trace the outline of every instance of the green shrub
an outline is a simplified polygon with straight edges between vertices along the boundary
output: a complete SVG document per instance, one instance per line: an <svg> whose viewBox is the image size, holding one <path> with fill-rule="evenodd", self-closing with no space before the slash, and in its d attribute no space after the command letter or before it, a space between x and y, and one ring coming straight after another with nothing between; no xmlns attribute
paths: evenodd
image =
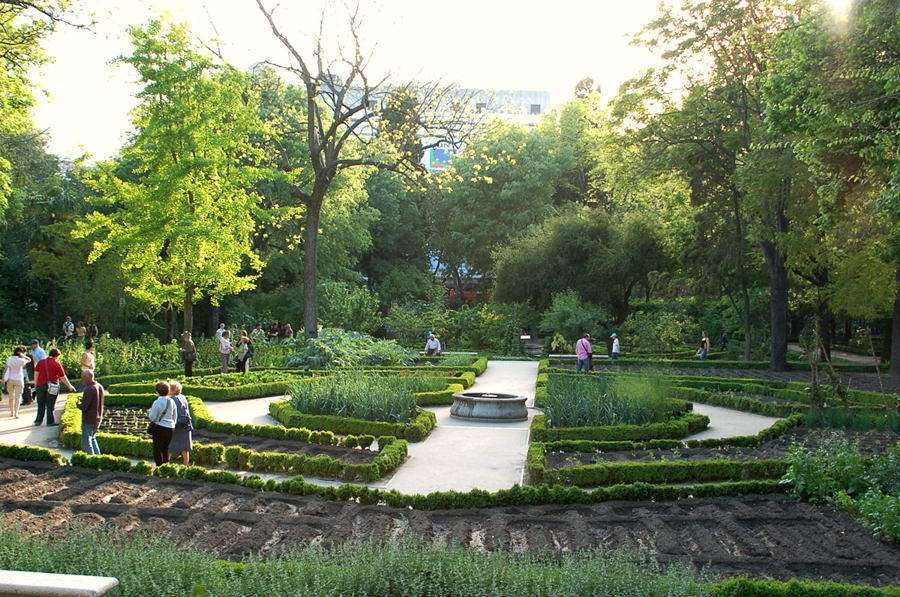
<svg viewBox="0 0 900 597"><path fill-rule="evenodd" d="M436 416L432 413L417 408L415 419L409 423L396 423L339 417L327 415L314 415L303 413L294 408L289 401L276 401L269 404L269 411L272 416L287 427L302 428L300 433L309 433L309 441L313 443L327 443L316 434L332 438L332 443L337 443L333 433L346 434L391 435L411 441L421 441L429 434L436 424ZM293 429L288 429L286 433L291 433ZM310 429L316 429L322 431L310 431Z"/></svg>
<svg viewBox="0 0 900 597"><path fill-rule="evenodd" d="M285 360L284 367L300 369L329 369L337 367L360 367L398 365L408 365L413 362L414 354L393 341L376 339L363 333L346 331L336 328L322 328L318 337L307 340L301 351L292 355Z"/></svg>
<svg viewBox="0 0 900 597"><path fill-rule="evenodd" d="M341 371L332 375L305 380L290 387L291 402L296 409L304 414L326 415L367 420L406 423L416 415L416 392L444 390L446 386L442 380L422 376L400 377L374 374L357 371Z"/></svg>
<svg viewBox="0 0 900 597"><path fill-rule="evenodd" d="M620 441L646 441L654 439L677 439L702 430L709 426L709 417L688 413L661 423L656 423L641 425L622 425L560 428L548 428L545 415L537 415L532 419L531 434L533 441L539 441L543 442L565 440Z"/></svg>
<svg viewBox="0 0 900 597"><path fill-rule="evenodd" d="M592 376L550 375L546 396L541 401L550 426L558 427L605 426L623 424L642 424L663 421L672 413L666 401L667 385L661 376Z"/></svg>

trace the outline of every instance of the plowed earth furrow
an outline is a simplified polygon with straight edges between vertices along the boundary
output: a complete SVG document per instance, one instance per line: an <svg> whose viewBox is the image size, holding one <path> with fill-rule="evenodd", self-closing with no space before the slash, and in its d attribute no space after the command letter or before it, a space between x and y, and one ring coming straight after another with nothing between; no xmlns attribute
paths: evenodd
<svg viewBox="0 0 900 597"><path fill-rule="evenodd" d="M128 532L168 533L178 543L190 545L234 561L252 554L266 555L305 545L336 545L349 541L385 541L408 535L439 544L551 554L594 548L634 548L663 562L687 562L721 577L743 574L767 578L824 579L877 585L900 584L900 548L877 541L846 513L800 502L783 495L691 499L674 502L610 502L593 505L558 505L458 510L424 511L327 501L323 499L254 491L243 487L147 477L0 459L0 516L19 525L28 533L58 535L72 520L89 526L110 525Z"/></svg>

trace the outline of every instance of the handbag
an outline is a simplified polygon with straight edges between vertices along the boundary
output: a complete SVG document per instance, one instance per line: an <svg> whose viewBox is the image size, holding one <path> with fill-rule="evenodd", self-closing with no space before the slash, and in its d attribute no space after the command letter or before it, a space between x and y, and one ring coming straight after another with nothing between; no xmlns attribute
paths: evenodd
<svg viewBox="0 0 900 597"><path fill-rule="evenodd" d="M176 418L176 429L181 429L194 430L191 417L189 411L185 407L185 414L178 414ZM184 406L183 402L181 406ZM176 406L176 412L177 410L177 404Z"/></svg>
<svg viewBox="0 0 900 597"><path fill-rule="evenodd" d="M45 361L45 373L47 376L48 382L47 384L48 388L47 390L49 395L55 396L59 395L60 385L58 381L50 381L49 376L49 369L47 364Z"/></svg>
<svg viewBox="0 0 900 597"><path fill-rule="evenodd" d="M197 360L197 356L198 356L196 351L190 351L185 354L185 361L189 362L193 362Z"/></svg>

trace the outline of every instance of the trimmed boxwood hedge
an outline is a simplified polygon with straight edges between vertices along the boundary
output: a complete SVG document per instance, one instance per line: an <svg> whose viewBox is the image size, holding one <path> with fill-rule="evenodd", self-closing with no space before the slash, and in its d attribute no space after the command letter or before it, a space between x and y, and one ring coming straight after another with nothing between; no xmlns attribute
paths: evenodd
<svg viewBox="0 0 900 597"><path fill-rule="evenodd" d="M752 461L709 460L701 461L623 462L597 463L544 471L543 477L536 480L552 483L593 487L597 486L630 483L677 483L682 482L733 481L766 478L780 478L787 471L787 464L784 460L765 459Z"/></svg>
<svg viewBox="0 0 900 597"><path fill-rule="evenodd" d="M543 415L537 415L533 418L531 426L531 440L543 442L565 440L622 441L645 441L653 439L678 439L707 428L709 424L709 418L705 416L691 413L687 413L677 417L673 418L666 422L641 425L622 425L587 427L553 428L547 426L547 417Z"/></svg>
<svg viewBox="0 0 900 597"><path fill-rule="evenodd" d="M327 415L313 415L299 412L288 400L271 402L269 406L269 414L287 427L301 427L312 429L325 430L340 434L357 434L390 435L411 441L422 441L432 430L436 424L436 417L433 413L417 408L415 420L410 423L396 423L376 421L372 421Z"/></svg>
<svg viewBox="0 0 900 597"><path fill-rule="evenodd" d="M804 420L804 415L800 414L795 414L785 419L778 421L768 428L764 429L755 435L747 436L736 436L725 438L704 439L696 440L688 440L686 443L689 448L710 448L727 446L748 447L756 447L765 442L780 436L792 429L802 424Z"/></svg>
<svg viewBox="0 0 900 597"><path fill-rule="evenodd" d="M235 446L227 448L220 444L205 445L193 441L191 456L193 463L205 465L218 465L224 462L236 468L280 472L287 472L347 480L371 481L380 478L397 468L407 457L407 443L386 435L379 439L380 453L369 464L352 464L323 455L313 458L303 455L275 453L261 453ZM343 445L350 448L360 447L366 449L376 440L373 435L349 436L338 439L332 432L303 429L287 429L283 427L264 425L245 425L216 421L211 418L202 400L192 396L187 396L195 427L239 435L256 436L313 443ZM152 458L152 441L133 436L100 432L97 436L101 449L108 454L140 458ZM63 447L79 451L81 445L81 411L76 407L77 395L72 394L68 399L60 425L60 436ZM151 394L137 395L111 395L106 396L105 403L109 406L149 406L157 396Z"/></svg>
<svg viewBox="0 0 900 597"><path fill-rule="evenodd" d="M62 464L64 460L60 454L52 450L40 447L26 446L11 444L4 444L0 443L0 457L28 461L44 461Z"/></svg>

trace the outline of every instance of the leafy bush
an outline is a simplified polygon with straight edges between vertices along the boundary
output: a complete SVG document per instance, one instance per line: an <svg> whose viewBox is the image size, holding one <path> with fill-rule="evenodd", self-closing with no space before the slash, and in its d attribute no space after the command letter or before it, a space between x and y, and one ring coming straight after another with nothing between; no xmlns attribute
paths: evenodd
<svg viewBox="0 0 900 597"><path fill-rule="evenodd" d="M288 357L284 363L285 367L300 369L328 369L338 367L355 367L401 365L408 365L413 362L414 354L393 341L376 339L358 332L350 332L336 328L322 328L317 338L308 339L302 350Z"/></svg>
<svg viewBox="0 0 900 597"><path fill-rule="evenodd" d="M660 311L652 313L631 313L625 321L624 326L632 351L638 351L660 353L682 348L685 344L689 345L694 336L700 337L696 332L697 324L691 317L667 311Z"/></svg>
<svg viewBox="0 0 900 597"><path fill-rule="evenodd" d="M339 327L368 334L372 334L381 330L383 323L379 308L379 301L377 296L366 288L351 286L344 283L331 281L321 284L319 288L320 300L320 307L319 316L327 327Z"/></svg>
<svg viewBox="0 0 900 597"><path fill-rule="evenodd" d="M858 445L840 437L835 437L825 441L816 450L808 450L798 445L791 446L787 454L788 469L782 481L792 484L794 494L812 501L832 502L860 515L866 524L872 528L878 536L896 541L900 539L900 441L882 453L871 455L862 455Z"/></svg>
<svg viewBox="0 0 900 597"><path fill-rule="evenodd" d="M665 420L671 412L666 401L668 385L662 376L615 376L605 375L593 376L550 375L547 394L542 401L546 416L552 427L605 426L609 425L630 424L640 425Z"/></svg>
<svg viewBox="0 0 900 597"><path fill-rule="evenodd" d="M560 334L568 340L573 341L589 332L595 338L601 337L601 322L606 321L607 317L600 307L585 301L573 290L568 290L554 295L550 308L544 312L540 324L540 330L548 334Z"/></svg>
<svg viewBox="0 0 900 597"><path fill-rule="evenodd" d="M302 413L328 415L373 421L408 422L414 418L416 410L416 392L430 392L445 389L445 380L419 376L402 377L372 374L359 371L341 371L332 375L315 378L296 383L289 390L293 406Z"/></svg>
<svg viewBox="0 0 900 597"><path fill-rule="evenodd" d="M458 354L460 355L451 355L444 358L440 363L442 367L467 367L472 365L475 361L476 357L469 355Z"/></svg>

